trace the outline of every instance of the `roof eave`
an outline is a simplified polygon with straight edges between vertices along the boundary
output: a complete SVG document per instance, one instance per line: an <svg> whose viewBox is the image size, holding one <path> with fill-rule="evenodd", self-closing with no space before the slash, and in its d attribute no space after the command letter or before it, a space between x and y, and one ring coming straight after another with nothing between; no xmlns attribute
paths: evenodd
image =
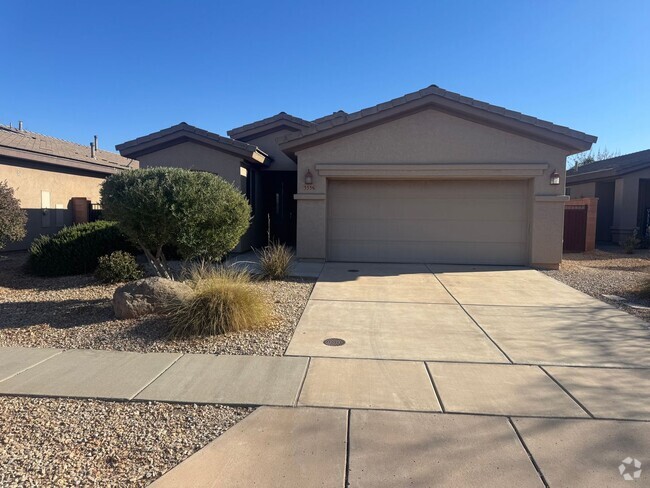
<svg viewBox="0 0 650 488"><path fill-rule="evenodd" d="M91 162L36 152L3 146L0 146L0 156L31 162L50 164L63 167L77 169L85 171L109 175L130 169L128 166L115 165L98 162Z"/></svg>
<svg viewBox="0 0 650 488"><path fill-rule="evenodd" d="M204 136L195 132L181 129L164 134L159 137L151 138L145 141L136 142L138 139L115 146L116 148L123 156L127 156L136 159L141 155L150 153L163 148L168 147L188 141L192 141L212 147L217 150L225 153L239 157L253 163L267 164L272 160L269 156L258 148L253 146L250 150L222 143L209 137Z"/></svg>
<svg viewBox="0 0 650 488"><path fill-rule="evenodd" d="M619 177L631 173L649 168L650 168L650 161L643 162L633 165L620 168L612 167L594 171L577 172L572 174L567 174L567 184L571 184L586 183L599 180Z"/></svg>
<svg viewBox="0 0 650 488"><path fill-rule="evenodd" d="M587 150L597 141L597 137L572 131L581 136L579 137L553 131L540 125L536 125L498 113L485 110L478 107L462 103L437 95L428 96L397 104L391 102L367 109L367 115L361 111L357 117L350 119L345 117L323 124L326 128L319 130L312 129L304 131L302 136L287 138L279 144L281 149L294 158L297 151L313 146L396 119L430 108L440 110L476 122L481 123L519 134L567 150L569 155Z"/></svg>

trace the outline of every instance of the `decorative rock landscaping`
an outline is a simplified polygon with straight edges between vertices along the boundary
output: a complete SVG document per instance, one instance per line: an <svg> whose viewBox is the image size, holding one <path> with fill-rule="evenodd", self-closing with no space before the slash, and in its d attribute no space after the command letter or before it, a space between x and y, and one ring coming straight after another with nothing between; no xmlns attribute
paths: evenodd
<svg viewBox="0 0 650 488"><path fill-rule="evenodd" d="M162 312L166 301L179 295L191 292L191 288L183 282L166 279L159 277L149 277L124 284L116 289L114 293L112 302L115 315L117 319L127 319L138 318L143 316Z"/></svg>
<svg viewBox="0 0 650 488"><path fill-rule="evenodd" d="M219 436L253 410L211 405L177 405L157 403L133 403L67 399L0 397L0 474L0 485L5 487L44 486L100 486L105 487L144 486Z"/></svg>
<svg viewBox="0 0 650 488"><path fill-rule="evenodd" d="M100 284L90 275L51 278L36 277L25 273L22 268L26 255L14 253L0 262L0 346L48 347L65 349L78 348L146 352L283 355L313 287L314 279L291 278L277 281L258 281L253 286L268 296L273 309L274 320L268 328L209 337L174 339L168 338L169 328L165 320L155 315L123 320L116 319L111 302L117 285Z"/></svg>

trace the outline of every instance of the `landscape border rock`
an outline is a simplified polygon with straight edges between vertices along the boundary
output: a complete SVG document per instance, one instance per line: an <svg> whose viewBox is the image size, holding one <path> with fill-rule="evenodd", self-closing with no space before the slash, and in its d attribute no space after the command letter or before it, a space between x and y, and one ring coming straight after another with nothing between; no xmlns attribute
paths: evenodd
<svg viewBox="0 0 650 488"><path fill-rule="evenodd" d="M184 294L191 292L191 288L185 283L171 280L159 277L149 277L127 283L117 288L114 293L112 301L114 313L118 319L130 319L152 314L157 314L162 312L166 303L170 300L178 297Z"/></svg>

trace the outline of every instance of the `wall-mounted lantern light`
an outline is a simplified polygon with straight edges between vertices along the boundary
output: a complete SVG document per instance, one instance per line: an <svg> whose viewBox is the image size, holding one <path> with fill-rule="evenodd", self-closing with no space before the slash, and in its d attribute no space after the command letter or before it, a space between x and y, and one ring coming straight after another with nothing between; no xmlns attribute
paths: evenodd
<svg viewBox="0 0 650 488"><path fill-rule="evenodd" d="M313 183L313 176L309 169L308 169L306 173L305 172L304 183L307 185L312 185Z"/></svg>
<svg viewBox="0 0 650 488"><path fill-rule="evenodd" d="M550 176L550 184L553 185L559 185L560 183L560 176L559 174L555 169Z"/></svg>

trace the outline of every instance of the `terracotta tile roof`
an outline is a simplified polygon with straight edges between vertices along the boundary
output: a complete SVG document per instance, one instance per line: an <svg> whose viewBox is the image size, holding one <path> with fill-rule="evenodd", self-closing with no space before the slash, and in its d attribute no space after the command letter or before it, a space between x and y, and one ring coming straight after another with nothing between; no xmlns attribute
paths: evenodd
<svg viewBox="0 0 650 488"><path fill-rule="evenodd" d="M594 136L514 111L502 107L489 104L442 89L434 85L426 88L362 110L339 117L335 117L304 129L298 133L285 135L277 140L288 148L294 146L293 142L309 136L329 131L338 132L331 130L340 127L342 133L344 126L373 115L378 115L393 109L398 109L412 102L422 101L426 98L442 100L482 111L487 114L501 116L505 119L522 123L538 128L544 129L552 133L564 136L591 144L598 139Z"/></svg>
<svg viewBox="0 0 650 488"><path fill-rule="evenodd" d="M30 159L30 154L41 156L49 156L101 166L126 167L137 167L137 161L123 157L113 152L101 150L96 151L96 157L92 159L89 145L87 146L26 130L21 130L0 124L0 149L20 151L21 158Z"/></svg>

